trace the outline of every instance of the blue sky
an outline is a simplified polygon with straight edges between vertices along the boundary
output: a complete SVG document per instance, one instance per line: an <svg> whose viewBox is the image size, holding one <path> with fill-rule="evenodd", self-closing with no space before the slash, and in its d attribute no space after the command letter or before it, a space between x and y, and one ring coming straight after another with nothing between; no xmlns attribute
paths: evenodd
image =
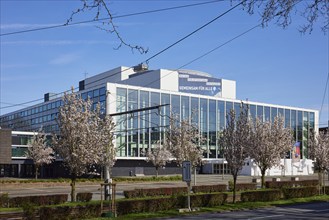
<svg viewBox="0 0 329 220"><path fill-rule="evenodd" d="M116 37L97 28L98 23L92 23L12 35L1 36L1 76L0 93L1 115L24 107L6 108L12 104L17 104L42 98L44 93L51 92L58 93L67 90L72 86L77 87L80 80L84 79L86 72L88 77L121 66L132 66L138 64L227 10L231 7L230 1L221 2L174 10L116 19L114 21L123 38L129 43L143 46L149 48L149 53L141 55L136 50L133 54L129 48L123 47L118 50L112 49L120 44ZM320 110L329 67L328 61L329 55L328 35L320 31L320 23L316 23L312 34L301 35L297 29L304 21L302 17L293 14L291 25L286 30L271 23L266 27L256 29L237 39L184 68L205 71L217 77L237 81L237 95L238 99ZM150 69L168 68L175 69L233 38L259 23L260 19L257 11L253 16L238 7L202 30L148 62ZM79 0L62 1L31 1L1 0L1 34L17 31L61 24L65 23L73 11L81 5ZM109 5L114 15L118 15L189 4L205 1L146 1L114 1ZM321 114L320 127L326 125L329 117L327 92ZM86 12L75 17L73 22L88 20L93 18L94 12Z"/></svg>

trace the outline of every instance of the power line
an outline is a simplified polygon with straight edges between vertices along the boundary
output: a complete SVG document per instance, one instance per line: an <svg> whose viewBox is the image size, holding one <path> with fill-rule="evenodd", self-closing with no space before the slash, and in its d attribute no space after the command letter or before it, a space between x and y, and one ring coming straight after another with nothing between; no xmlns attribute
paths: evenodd
<svg viewBox="0 0 329 220"><path fill-rule="evenodd" d="M194 34L200 30L207 26L218 19L231 11L243 3L241 1L240 3L231 8L223 13L217 16L213 19L205 24L198 28L179 40L162 50L149 58L143 62L141 63L147 63L152 59L164 52L175 45L176 45L181 42L185 39ZM86 84L84 85L94 84L105 79L134 68L134 66L130 67L129 67L126 69L125 70L116 72L105 77L100 78L96 80ZM43 100L43 98L39 99L17 104L10 106L1 107L0 109L2 109L24 105L32 103ZM67 90L64 92L58 93L55 95L59 95L69 91L71 90ZM79 88L77 87L73 89L76 90Z"/></svg>
<svg viewBox="0 0 329 220"><path fill-rule="evenodd" d="M90 23L107 20L111 18L108 17L106 18L102 18L95 20L96 19L91 20L76 22L64 24L56 25L31 29L18 31L1 34L0 35L0 36L4 36L20 34L25 33L38 31L52 29L63 27L73 26L76 25ZM134 16L147 14L172 10L184 8L197 6L214 3L219 2L224 0L214 0L212 1L204 2L178 6L165 8L152 10L139 12L121 15L111 17L113 18L111 19L116 19L121 18Z"/></svg>
<svg viewBox="0 0 329 220"><path fill-rule="evenodd" d="M164 52L172 47L176 45L187 38L191 36L202 29L209 25L215 21L228 13L233 10L237 7L243 4L243 1L241 1L241 2L228 10L221 14L205 24L200 27L189 34L185 36L179 40L162 50L152 56L146 60L145 59L145 63L147 63L152 59Z"/></svg>

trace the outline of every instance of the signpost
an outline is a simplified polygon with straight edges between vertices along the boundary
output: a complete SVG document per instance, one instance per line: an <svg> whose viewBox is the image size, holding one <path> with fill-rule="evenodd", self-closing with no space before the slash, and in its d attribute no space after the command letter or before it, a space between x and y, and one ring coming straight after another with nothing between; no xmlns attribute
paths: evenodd
<svg viewBox="0 0 329 220"><path fill-rule="evenodd" d="M188 189L187 193L189 194L187 194L188 198L187 196L188 202L188 207L189 211L191 211L190 200L190 191L191 175L191 162L189 161L183 161L182 166L183 167L182 172L182 176L183 182L184 180L187 184L187 191Z"/></svg>

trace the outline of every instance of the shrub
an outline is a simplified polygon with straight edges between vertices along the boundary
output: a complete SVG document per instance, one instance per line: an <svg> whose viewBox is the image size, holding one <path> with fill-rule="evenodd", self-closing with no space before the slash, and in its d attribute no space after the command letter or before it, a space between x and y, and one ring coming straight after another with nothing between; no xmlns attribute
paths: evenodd
<svg viewBox="0 0 329 220"><path fill-rule="evenodd" d="M191 206L194 207L210 207L217 206L221 205L225 203L227 198L227 194L225 193L210 193L212 194L207 194L191 195ZM184 195L185 201L187 196L185 196Z"/></svg>
<svg viewBox="0 0 329 220"><path fill-rule="evenodd" d="M0 195L0 207L7 208L9 207L9 197L8 193L3 193L1 194Z"/></svg>
<svg viewBox="0 0 329 220"><path fill-rule="evenodd" d="M281 181L275 182L267 181L265 184L267 189L268 188L278 189L285 188L297 187L310 186L317 186L318 184L318 180L303 180L299 181Z"/></svg>
<svg viewBox="0 0 329 220"><path fill-rule="evenodd" d="M24 203L25 204L29 203L37 206L48 205L59 204L67 202L68 196L67 194L58 194L56 195L49 195L35 196L17 197L9 198L9 207L22 207Z"/></svg>
<svg viewBox="0 0 329 220"><path fill-rule="evenodd" d="M143 189L139 189L124 191L124 196L127 198L147 197L158 196L167 196L178 195L187 193L187 188L185 187L176 187L172 188L157 188Z"/></svg>
<svg viewBox="0 0 329 220"><path fill-rule="evenodd" d="M267 201L271 201L280 200L281 196L281 191L277 189L273 189L269 190L262 190L254 191L242 192L241 195L241 201L246 202L250 202L261 201L265 202Z"/></svg>
<svg viewBox="0 0 329 220"><path fill-rule="evenodd" d="M92 197L93 194L90 192L79 192L81 193L77 193L76 198L77 201L80 202L87 202L91 201Z"/></svg>
<svg viewBox="0 0 329 220"><path fill-rule="evenodd" d="M313 196L318 194L318 188L315 186L309 186L305 187L299 187L287 188L283 188L281 189L285 199L297 198L308 197Z"/></svg>
<svg viewBox="0 0 329 220"><path fill-rule="evenodd" d="M152 212L162 211L167 210L178 208L186 207L187 199L187 195L181 195L177 197L148 198L142 199L133 199L121 200L117 202L117 215L123 215L131 213ZM214 193L210 194L205 194L191 195L191 207L202 207L209 206L207 207L222 205L226 200L228 194L220 193Z"/></svg>
<svg viewBox="0 0 329 220"><path fill-rule="evenodd" d="M258 189L257 188L257 183L237 183L236 186L236 191L254 190ZM231 184L229 181L229 190L232 191L233 191L233 181Z"/></svg>
<svg viewBox="0 0 329 220"><path fill-rule="evenodd" d="M42 207L39 209L39 213L40 219L55 220L77 219L82 219L89 218L98 217L101 215L101 211L100 204L86 204L88 205L68 206L47 207Z"/></svg>
<svg viewBox="0 0 329 220"><path fill-rule="evenodd" d="M30 203L26 203L22 205L24 218L26 220L32 220L36 219L36 215L35 212L36 210L34 205Z"/></svg>
<svg viewBox="0 0 329 220"><path fill-rule="evenodd" d="M219 184L217 185L206 185L192 186L192 191L195 193L199 193L201 192L206 193L219 192L223 192L227 190L227 185L223 184Z"/></svg>

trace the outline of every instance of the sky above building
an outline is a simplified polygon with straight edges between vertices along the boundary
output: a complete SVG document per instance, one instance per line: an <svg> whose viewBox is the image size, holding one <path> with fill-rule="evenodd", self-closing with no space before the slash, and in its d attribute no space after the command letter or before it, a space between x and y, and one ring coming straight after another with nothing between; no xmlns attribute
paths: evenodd
<svg viewBox="0 0 329 220"><path fill-rule="evenodd" d="M124 17L119 18L122 15L166 8L208 2L204 1L146 1L111 1L109 7L115 17L114 22L123 39L128 43L148 48L148 53L142 54L124 46L118 49L119 41L115 35L101 30L102 24L98 22L91 22L75 25L20 33L8 34L10 33L65 24L72 12L82 6L79 0L61 1L49 0L41 1L33 1L1 0L1 34L0 115L40 102L35 102L24 105L19 104L43 98L43 94L50 92L59 93L78 86L80 80L120 66L133 66L143 62L168 46L205 24L234 6L236 2L222 1L194 6ZM328 61L329 57L328 32L326 36L320 29L321 23L315 23L313 33L301 35L298 29L306 20L297 14L292 14L292 22L285 30L272 22L265 27L258 27L235 39L236 37L260 23L259 11L250 16L240 5L199 31L157 56L148 61L149 69L177 69L181 67L206 72L216 77L233 80L237 82L237 99L320 110L320 127L327 126L329 118L328 106L329 102L328 91L324 94L329 68ZM92 20L96 11L87 11L74 16L72 23ZM191 63L195 59L212 50L213 52ZM108 16L100 14L101 19ZM297 7L303 7L303 1Z"/></svg>

